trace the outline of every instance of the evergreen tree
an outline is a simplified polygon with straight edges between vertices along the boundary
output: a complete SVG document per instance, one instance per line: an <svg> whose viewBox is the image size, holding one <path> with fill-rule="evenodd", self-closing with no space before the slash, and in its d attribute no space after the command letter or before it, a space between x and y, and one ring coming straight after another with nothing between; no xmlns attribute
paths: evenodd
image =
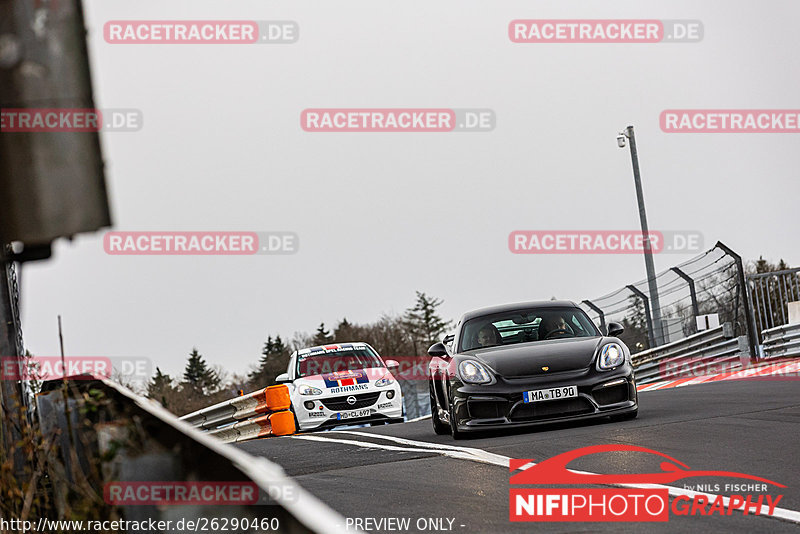
<svg viewBox="0 0 800 534"><path fill-rule="evenodd" d="M450 321L446 321L439 315L437 310L443 301L437 298L429 297L423 292L416 291L417 301L414 307L408 309L403 316L403 323L414 343L414 348L416 355L421 350L426 350L431 345L440 340L442 336L450 326ZM425 346L420 347L417 342Z"/></svg>
<svg viewBox="0 0 800 534"><path fill-rule="evenodd" d="M184 372L182 384L196 394L208 395L217 391L220 384L220 379L216 372L209 367L203 357L195 347L189 356Z"/></svg>
<svg viewBox="0 0 800 534"><path fill-rule="evenodd" d="M155 400L161 403L166 408L169 403L167 399L172 395L170 395L174 390L172 376L161 372L160 368L156 367L156 373L147 386L147 397Z"/></svg>
<svg viewBox="0 0 800 534"><path fill-rule="evenodd" d="M329 331L328 332L325 328L324 322L321 322L317 329L313 340L315 345L324 345L332 343L333 339Z"/></svg>
<svg viewBox="0 0 800 534"><path fill-rule="evenodd" d="M274 341L270 335L262 348L262 356L256 369L248 375L248 384L249 388L255 388L264 387L270 384L274 383L276 377L286 371L289 362L290 352L288 348L283 342L280 335L276 335Z"/></svg>
<svg viewBox="0 0 800 534"><path fill-rule="evenodd" d="M333 340L338 343L356 341L354 333L355 327L344 317L334 329Z"/></svg>
<svg viewBox="0 0 800 534"><path fill-rule="evenodd" d="M632 353L636 353L650 348L646 311L644 305L644 301L636 295L630 295L628 310L626 317L622 319L621 323L625 331L619 338L630 348Z"/></svg>

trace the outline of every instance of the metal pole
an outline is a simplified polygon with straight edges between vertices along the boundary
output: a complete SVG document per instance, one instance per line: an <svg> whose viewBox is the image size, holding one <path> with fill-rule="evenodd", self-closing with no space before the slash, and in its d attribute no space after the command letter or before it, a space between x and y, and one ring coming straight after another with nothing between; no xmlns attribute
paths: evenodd
<svg viewBox="0 0 800 534"><path fill-rule="evenodd" d="M720 241L715 244L715 248L719 248L734 259L737 267L738 273L739 284L742 289L743 302L748 333L748 339L750 347L751 356L751 360L756 361L758 358L758 353L759 335L756 329L749 288L746 279L742 258L732 250Z"/></svg>
<svg viewBox="0 0 800 534"><path fill-rule="evenodd" d="M694 280L677 267L673 267L670 269L674 272L687 282L689 287L693 311L695 316L699 316L699 309L694 281Z"/></svg>
<svg viewBox="0 0 800 534"><path fill-rule="evenodd" d="M24 460L21 452L15 445L20 439L23 426L27 423L23 416L23 395L21 383L18 379L23 373L23 363L17 349L16 323L13 315L9 280L8 261L5 253L6 247L0 244L0 267L2 267L2 279L0 283L0 360L2 364L0 371L0 439L5 459L13 456L15 473L19 476L24 468Z"/></svg>
<svg viewBox="0 0 800 534"><path fill-rule="evenodd" d="M643 300L645 309L646 319L648 330L648 337L650 344L650 348L656 347L654 338L654 334L652 320L651 310L649 300L647 296L637 288L632 285L625 286L633 293Z"/></svg>
<svg viewBox="0 0 800 534"><path fill-rule="evenodd" d="M642 233L644 241L644 254L649 292L649 299L651 304L653 323L655 330L653 337L658 340L658 344L663 343L663 336L661 318L661 312L651 244L646 214L641 181L638 157L634 132L634 127L630 124L626 130L628 140L629 140L637 199Z"/></svg>
<svg viewBox="0 0 800 534"><path fill-rule="evenodd" d="M607 333L605 330L606 325L605 320L605 315L603 311L598 307L588 300L581 301L585 304L599 315L600 324L601 330L604 335Z"/></svg>

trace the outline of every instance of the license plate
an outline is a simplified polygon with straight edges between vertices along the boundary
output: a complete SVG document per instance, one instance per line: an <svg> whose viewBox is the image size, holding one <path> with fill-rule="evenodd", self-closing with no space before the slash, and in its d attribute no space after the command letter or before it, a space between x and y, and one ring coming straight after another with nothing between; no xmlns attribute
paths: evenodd
<svg viewBox="0 0 800 534"><path fill-rule="evenodd" d="M542 389L524 392L523 397L524 402L527 403L556 400L568 398L573 398L578 396L577 386L562 386L564 387Z"/></svg>
<svg viewBox="0 0 800 534"><path fill-rule="evenodd" d="M357 410L337 413L337 420L342 420L359 418L371 416L371 409L363 409L361 410Z"/></svg>

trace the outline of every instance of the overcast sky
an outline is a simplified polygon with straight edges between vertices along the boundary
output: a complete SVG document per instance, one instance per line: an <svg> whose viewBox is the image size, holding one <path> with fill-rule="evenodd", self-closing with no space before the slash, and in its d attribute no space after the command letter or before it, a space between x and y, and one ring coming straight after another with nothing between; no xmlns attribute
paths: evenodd
<svg viewBox="0 0 800 534"><path fill-rule="evenodd" d="M24 265L23 327L28 348L36 355L58 355L57 314L63 315L67 355L146 356L168 373L179 375L193 346L231 372L243 372L258 359L266 336L313 330L322 321L369 322L383 313L399 313L413 304L416 289L444 299L442 313L450 319L482 305L555 297L578 300L599 296L645 277L641 255L515 255L507 250L511 230L637 229L639 224L629 153L616 147L616 133L630 123L636 127L646 203L651 229L702 231L708 248L720 239L748 259L764 257L800 265L798 159L800 134L666 134L659 129L659 113L674 108L800 109L798 2L706 1L556 1L322 2L85 0L96 105L101 108L138 108L145 118L142 131L102 134L114 230L287 230L300 236L300 252L289 256L110 256L103 253L102 232L56 243L51 261ZM103 23L120 19L233 19L297 21L300 41L286 45L114 45L103 42ZM300 127L300 111L317 107L490 108L496 112L497 127L489 133L305 133ZM513 44L506 33L510 20L517 19L699 19L706 35L698 44ZM692 255L657 255L659 271Z"/></svg>

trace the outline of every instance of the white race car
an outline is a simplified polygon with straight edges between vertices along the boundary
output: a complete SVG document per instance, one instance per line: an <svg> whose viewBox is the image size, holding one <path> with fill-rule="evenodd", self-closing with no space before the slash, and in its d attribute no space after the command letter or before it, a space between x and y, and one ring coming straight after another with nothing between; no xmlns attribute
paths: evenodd
<svg viewBox="0 0 800 534"><path fill-rule="evenodd" d="M328 428L348 424L403 422L401 388L389 370L398 368L398 363L393 360L384 361L372 347L365 343L358 342L328 345L302 349L291 355L287 372L278 376L275 381L288 384L293 410L298 422L298 430L304 431Z"/></svg>

